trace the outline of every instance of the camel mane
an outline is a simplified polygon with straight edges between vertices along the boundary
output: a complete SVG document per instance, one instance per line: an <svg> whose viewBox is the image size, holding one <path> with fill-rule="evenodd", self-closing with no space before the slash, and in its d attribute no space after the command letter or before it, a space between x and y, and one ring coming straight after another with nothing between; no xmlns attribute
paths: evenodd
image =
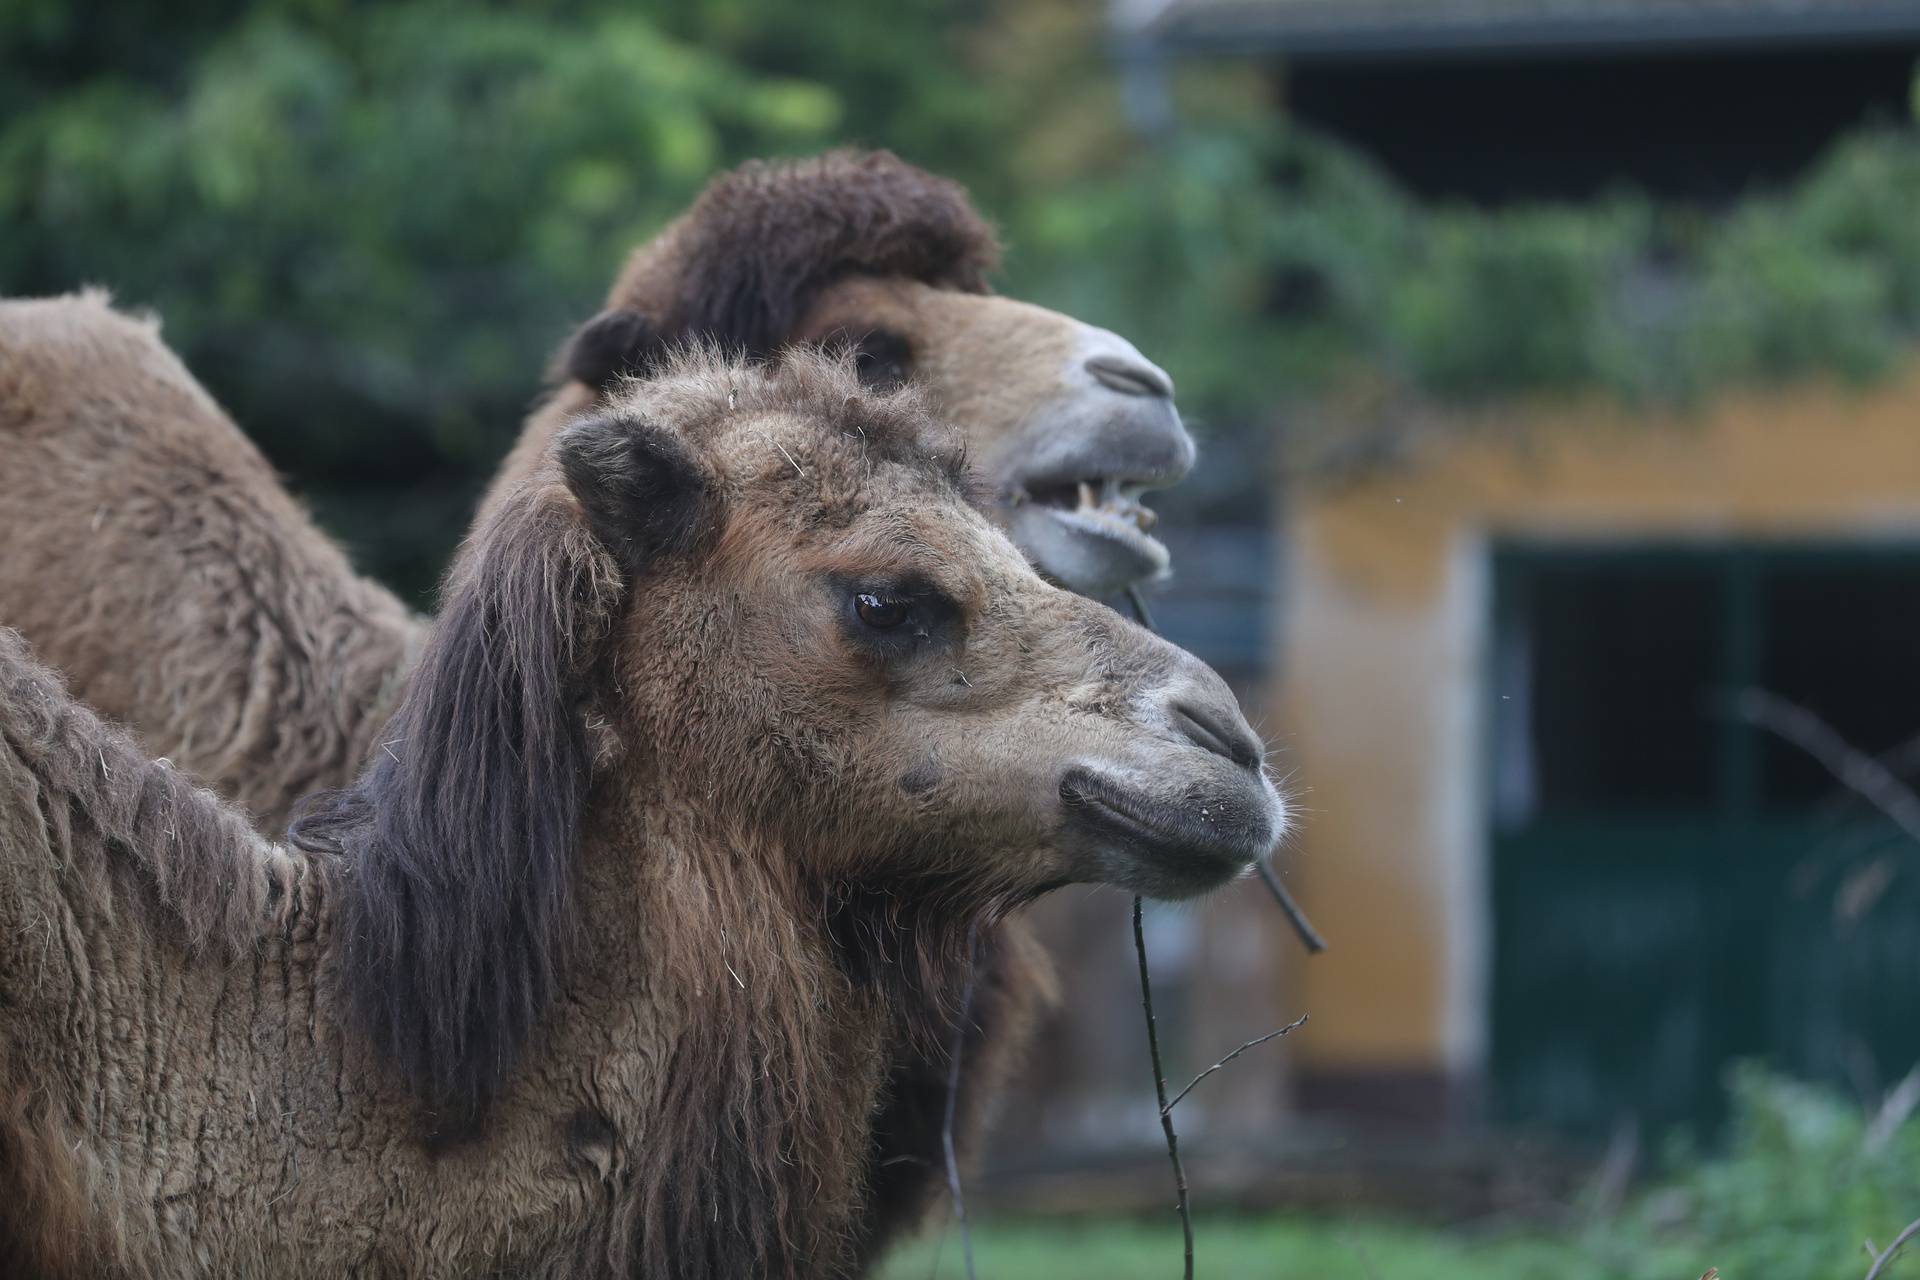
<svg viewBox="0 0 1920 1280"><path fill-rule="evenodd" d="M18 631L0 628L0 743L42 783L42 815L61 849L94 849L132 869L149 891L158 916L178 930L188 949L237 956L253 946L264 930L282 925L309 877L323 869L261 837L242 814L164 760L150 759L122 732L72 697L57 676L39 663ZM91 828L94 839L75 840L75 824Z"/></svg>
<svg viewBox="0 0 1920 1280"><path fill-rule="evenodd" d="M984 293L1001 256L997 238L959 184L926 172L884 151L838 150L801 161L750 161L712 181L689 211L633 254L609 295L606 310L579 333L563 355L564 372L592 386L603 386L640 354L697 340L752 357L766 357L784 345L822 291L848 276L899 277L961 292Z"/></svg>

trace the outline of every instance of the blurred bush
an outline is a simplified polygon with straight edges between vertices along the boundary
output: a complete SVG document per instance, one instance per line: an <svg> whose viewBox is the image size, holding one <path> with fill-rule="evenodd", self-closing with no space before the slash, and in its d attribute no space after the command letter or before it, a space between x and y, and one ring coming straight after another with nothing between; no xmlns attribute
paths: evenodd
<svg viewBox="0 0 1920 1280"><path fill-rule="evenodd" d="M1730 1078L1732 1125L1723 1152L1701 1160L1676 1151L1670 1181L1644 1197L1629 1213L1590 1232L1585 1244L1604 1276L1652 1274L1634 1263L1656 1258L1669 1260L1668 1273L1676 1274L1684 1259L1696 1271L1713 1264L1729 1280L1857 1280L1869 1267L1862 1243L1870 1239L1883 1250L1920 1212L1920 1126L1900 1114L1867 1110L1832 1092L1747 1065ZM1909 1250L1883 1273L1894 1277L1920 1275L1920 1253Z"/></svg>
<svg viewBox="0 0 1920 1280"><path fill-rule="evenodd" d="M423 531L437 544L407 576L430 581L440 550L465 523L468 492L498 457L537 387L546 354L602 294L623 252L684 205L716 168L746 153L813 149L832 139L842 102L819 84L747 70L619 7L468 7L421 1L377 6L287 0L256 6L197 4L176 17L164 7L117 6L93 12L42 3L4 10L0 150L0 286L20 294L107 283L124 303L158 309L170 340L278 462L320 495L428 480L429 530L400 527L402 547Z"/></svg>
<svg viewBox="0 0 1920 1280"><path fill-rule="evenodd" d="M1359 376L1428 398L1454 402L1523 393L1600 391L1637 399L1694 398L1725 385L1818 376L1869 377L1883 370L1920 335L1920 220L1900 215L1920 200L1920 139L1908 128L1868 132L1844 141L1795 185L1721 210L1659 205L1628 192L1588 204L1490 209L1420 204L1358 154L1274 120L1230 125L1197 123L1159 148L1142 150L1116 175L1032 195L1018 207L1026 255L1017 261L1029 292L1123 327L1176 373L1184 392L1212 411L1246 415L1290 396L1321 394Z"/></svg>
<svg viewBox="0 0 1920 1280"><path fill-rule="evenodd" d="M593 309L626 251L684 207L714 171L753 155L811 152L841 142L884 146L969 184L1010 243L1006 288L1128 333L1173 372L1201 420L1259 422L1284 398L1316 395L1356 381L1447 399L1596 388L1631 396L1696 396L1724 382L1826 373L1870 377L1906 347L1920 319L1920 144L1902 130L1852 139L1796 186L1723 211L1660 207L1628 194L1587 206L1489 211L1421 206L1360 156L1288 127L1255 68L1189 67L1173 81L1182 126L1153 141L1130 132L1093 0L899 0L883 14L853 0L667 0L641 9L600 0L457 4L449 0L183 0L168 6L15 0L0 16L0 291L39 294L96 282L164 316L169 341L374 569L417 592L431 581L567 329Z"/></svg>

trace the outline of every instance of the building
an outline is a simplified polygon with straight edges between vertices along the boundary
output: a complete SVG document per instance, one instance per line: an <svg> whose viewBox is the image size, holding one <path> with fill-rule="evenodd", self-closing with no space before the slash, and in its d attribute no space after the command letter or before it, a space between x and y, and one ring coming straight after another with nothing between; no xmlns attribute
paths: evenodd
<svg viewBox="0 0 1920 1280"><path fill-rule="evenodd" d="M1868 1091L1886 1088L1920 1058L1919 865L1909 837L1850 794L1806 748L1751 720L1756 689L1816 713L1851 745L1900 768L1920 728L1920 363L1872 391L1826 386L1728 395L1698 412L1650 415L1599 403L1551 410L1520 406L1432 432L1401 461L1351 485L1296 495L1286 521L1288 595L1280 640L1288 664L1273 696L1312 809L1297 852L1300 894L1337 949L1298 970L1315 1033L1293 1046L1301 1105L1498 1120L1593 1135L1629 1117L1646 1122L1711 1119L1727 1062L1747 1055Z"/></svg>
<svg viewBox="0 0 1920 1280"><path fill-rule="evenodd" d="M1472 414L1409 409L1382 460L1359 474L1290 487L1273 508L1279 556L1265 705L1306 810L1292 863L1296 886L1334 949L1307 963L1270 950L1313 1022L1268 1084L1303 1112L1367 1121L1527 1126L1582 1139L1675 1121L1711 1125L1728 1063L1754 1056L1872 1094L1920 1061L1920 941L1908 925L1920 903L1920 861L1910 838L1784 733L1791 703L1897 772L1920 759L1920 462L1920 362L1883 384L1727 392L1692 408L1650 412L1597 400L1512 404ZM1848 127L1911 118L1920 3L1856 0L1151 0L1117 7L1136 111L1150 125L1166 103L1161 79L1173 61L1231 56L1265 65L1287 112L1369 153L1416 192L1485 204L1594 196L1624 184L1703 207L1790 177ZM1245 1024L1272 1016L1263 992Z"/></svg>
<svg viewBox="0 0 1920 1280"><path fill-rule="evenodd" d="M1288 116L1360 147L1423 196L1483 200L1592 197L1621 182L1655 194L1718 199L1791 176L1845 129L1878 119L1906 119L1911 111L1913 58L1920 49L1920 5L1910 0L1164 0L1122 4L1122 48L1146 83L1135 100L1158 101L1150 82L1173 58L1251 58L1268 67Z"/></svg>

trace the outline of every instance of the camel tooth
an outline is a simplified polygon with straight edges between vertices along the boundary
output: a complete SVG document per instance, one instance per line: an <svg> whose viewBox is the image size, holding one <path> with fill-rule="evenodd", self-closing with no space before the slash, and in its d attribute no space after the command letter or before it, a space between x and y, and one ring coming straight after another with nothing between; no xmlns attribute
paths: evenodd
<svg viewBox="0 0 1920 1280"><path fill-rule="evenodd" d="M1087 481L1083 480L1077 483L1081 509L1095 508L1099 505L1092 485Z"/></svg>

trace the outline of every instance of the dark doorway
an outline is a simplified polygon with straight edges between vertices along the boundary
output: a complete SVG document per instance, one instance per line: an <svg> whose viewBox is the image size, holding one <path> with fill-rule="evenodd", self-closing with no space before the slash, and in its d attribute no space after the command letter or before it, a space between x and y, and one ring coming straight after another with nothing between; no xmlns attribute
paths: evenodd
<svg viewBox="0 0 1920 1280"><path fill-rule="evenodd" d="M1493 1111L1506 1122L1598 1138L1625 1121L1651 1132L1678 1124L1708 1130L1717 1119L1726 1067L1746 1057L1866 1093L1889 1086L1920 1059L1920 849L1803 751L1734 714L1739 692L1760 688L1818 714L1854 746L1910 777L1920 765L1920 546L1786 547L1753 545L1574 550L1511 546L1497 552L1493 694Z"/></svg>

